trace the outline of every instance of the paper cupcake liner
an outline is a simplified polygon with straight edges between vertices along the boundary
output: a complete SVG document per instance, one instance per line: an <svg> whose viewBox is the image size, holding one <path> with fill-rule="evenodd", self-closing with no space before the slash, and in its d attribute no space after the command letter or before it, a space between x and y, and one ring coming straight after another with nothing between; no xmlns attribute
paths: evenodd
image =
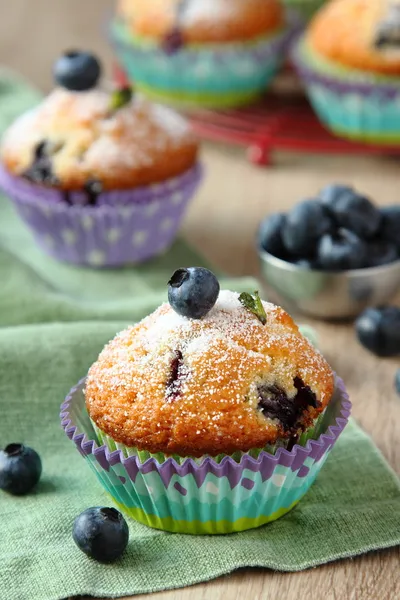
<svg viewBox="0 0 400 600"><path fill-rule="evenodd" d="M94 267L110 267L142 262L163 252L171 245L176 236L188 203L199 185L202 173L201 167L197 165L181 176L150 186L128 190L104 192L99 195L96 206L86 205L87 195L83 192L69 192L68 204L63 191L34 184L21 177L13 176L0 166L0 186L13 201L21 217L31 229L37 242L48 254L62 261Z"/></svg>
<svg viewBox="0 0 400 600"><path fill-rule="evenodd" d="M339 136L361 141L382 144L392 144L400 142L400 78L376 76L356 70L338 67L326 60L315 57L311 50L307 50L303 39L294 46L292 54L292 59L298 73L304 83L307 93L314 108L322 123Z"/></svg>
<svg viewBox="0 0 400 600"><path fill-rule="evenodd" d="M161 462L152 456L143 462L137 455L126 457L120 449L110 451L106 444L99 443L86 410L84 392L85 379L81 381L71 391L61 407L61 424L67 436L72 440L95 474L103 487L112 497L121 510L140 522L152 527L168 531L195 534L222 534L254 528L277 519L293 508L309 489L348 421L351 405L342 380L337 378L334 396L326 409L323 421L320 425L322 432L316 440L309 439L304 447L296 444L291 451L280 448L273 454L263 451L255 458L249 453L243 453L239 460L227 455L219 462L210 457L204 457L199 462L187 457L180 465L172 456Z"/></svg>
<svg viewBox="0 0 400 600"><path fill-rule="evenodd" d="M115 20L111 27L111 40L121 65L137 89L156 100L187 107L196 106L215 108L235 106L251 102L262 94L272 79L285 58L285 50L292 39L293 25L275 34L259 38L254 42L242 43L190 45L172 54L166 54L160 46L147 39L134 37L120 20Z"/></svg>

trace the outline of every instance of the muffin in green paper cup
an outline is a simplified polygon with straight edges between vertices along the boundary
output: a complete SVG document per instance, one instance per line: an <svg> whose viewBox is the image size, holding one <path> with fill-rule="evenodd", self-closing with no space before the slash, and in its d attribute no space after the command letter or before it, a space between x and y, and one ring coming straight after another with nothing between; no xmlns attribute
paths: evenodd
<svg viewBox="0 0 400 600"><path fill-rule="evenodd" d="M260 97L273 78L285 58L285 51L291 36L292 25L287 21L283 7L278 0L151 0L120 0L110 30L110 37L120 64L137 89L152 99L186 108L196 107L221 108L247 104Z"/></svg>
<svg viewBox="0 0 400 600"><path fill-rule="evenodd" d="M123 511L142 523L168 531L198 534L228 533L253 528L277 519L293 508L310 487L347 422L350 404L344 388L322 356L301 333L289 315L281 308L260 300L258 295L221 291L214 275L204 268L179 269L172 277L169 287L169 304L165 304L138 324L120 333L105 347L85 378L70 392L61 409L62 425L103 485Z"/></svg>
<svg viewBox="0 0 400 600"><path fill-rule="evenodd" d="M400 26L400 12L395 6L381 0L332 0L315 15L304 35L293 48L292 59L317 115L325 126L338 136L353 140L376 144L398 144L400 140L400 61L398 33Z"/></svg>

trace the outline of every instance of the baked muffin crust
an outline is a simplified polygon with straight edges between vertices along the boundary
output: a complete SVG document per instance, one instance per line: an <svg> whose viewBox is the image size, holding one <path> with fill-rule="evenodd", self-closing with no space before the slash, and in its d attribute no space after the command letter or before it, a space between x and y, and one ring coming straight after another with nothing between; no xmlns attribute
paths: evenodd
<svg viewBox="0 0 400 600"><path fill-rule="evenodd" d="M197 142L185 120L168 108L153 104L135 95L129 103L116 110L110 108L110 92L96 89L85 92L72 92L58 87L38 106L23 115L14 122L4 136L1 151L1 158L8 171L15 175L24 176L39 184L49 185L65 190L84 190L89 182L98 182L102 190L129 189L161 182L179 175L191 168L196 163L198 148Z"/></svg>
<svg viewBox="0 0 400 600"><path fill-rule="evenodd" d="M388 4L387 0L332 0L323 7L317 14L310 25L307 35L307 39L312 49L325 58L341 65L377 74L400 76L400 53L384 51L375 44L380 25L387 17Z"/></svg>
<svg viewBox="0 0 400 600"><path fill-rule="evenodd" d="M117 13L128 25L135 34L161 41L169 32L178 26L186 43L214 43L240 41L246 41L279 29L284 23L284 9L278 0L153 0L120 0L118 4Z"/></svg>
<svg viewBox="0 0 400 600"><path fill-rule="evenodd" d="M189 456L214 455L263 447L280 439L288 439L309 427L331 399L334 387L333 372L321 354L304 338L291 318L282 308L263 302L268 319L265 325L242 306L236 293L222 290L215 306L206 317L200 320L191 320L178 315L166 303L138 324L122 332L106 346L89 372L86 385L86 402L89 415L99 428L120 443L153 453L159 452Z"/></svg>

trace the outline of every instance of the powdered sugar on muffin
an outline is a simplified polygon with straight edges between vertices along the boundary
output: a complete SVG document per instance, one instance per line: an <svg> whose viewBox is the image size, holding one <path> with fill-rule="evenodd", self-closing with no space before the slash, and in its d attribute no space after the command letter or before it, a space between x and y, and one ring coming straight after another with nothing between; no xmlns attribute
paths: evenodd
<svg viewBox="0 0 400 600"><path fill-rule="evenodd" d="M181 174L193 166L197 157L197 143L186 121L165 107L152 105L140 97L134 96L133 100L118 110L110 110L110 94L103 90L95 89L85 92L76 93L58 88L53 91L39 106L17 119L7 132L3 140L1 155L4 164L11 173L28 177L39 151L47 157L50 168L58 187L68 190L78 190L84 188L88 180L98 180L104 190L133 188L163 181Z"/></svg>
<svg viewBox="0 0 400 600"><path fill-rule="evenodd" d="M86 390L87 408L95 423L116 441L152 452L176 453L182 456L226 453L260 447L292 436L310 426L330 400L333 390L333 373L323 358L300 333L296 325L284 310L269 303L263 303L268 318L265 326L240 303L237 293L222 291L214 308L202 320L192 320L178 315L166 303L143 321L119 334L102 352L89 373Z"/></svg>

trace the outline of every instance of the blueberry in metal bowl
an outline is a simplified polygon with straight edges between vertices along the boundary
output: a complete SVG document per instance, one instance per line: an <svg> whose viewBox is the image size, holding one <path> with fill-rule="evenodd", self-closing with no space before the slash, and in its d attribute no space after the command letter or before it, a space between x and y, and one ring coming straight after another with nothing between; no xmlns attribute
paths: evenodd
<svg viewBox="0 0 400 600"><path fill-rule="evenodd" d="M323 189L316 199L299 202L287 215L282 213L265 217L259 228L257 238L257 249L260 261L261 275L267 286L277 293L277 300L290 311L298 311L314 317L326 319L343 319L354 318L369 306L387 304L400 288L400 221L398 208L377 209L371 201L348 186L334 184Z"/></svg>

